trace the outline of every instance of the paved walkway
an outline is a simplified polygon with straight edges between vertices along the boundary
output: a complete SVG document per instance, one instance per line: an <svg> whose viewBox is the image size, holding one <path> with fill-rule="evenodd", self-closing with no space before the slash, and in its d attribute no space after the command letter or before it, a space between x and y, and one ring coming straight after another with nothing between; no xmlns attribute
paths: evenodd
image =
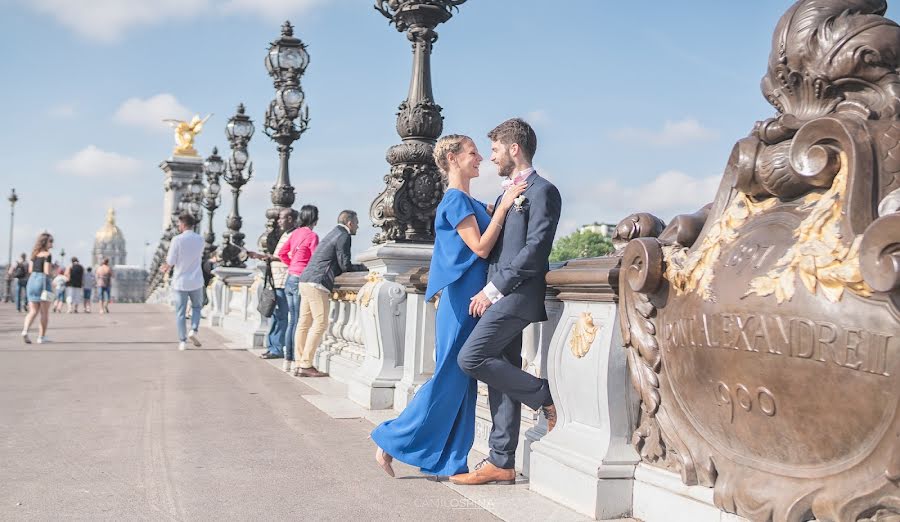
<svg viewBox="0 0 900 522"><path fill-rule="evenodd" d="M170 312L156 305L114 305L112 314L51 314L49 336L54 343L25 345L19 338L22 316L0 303L0 520L498 520L491 514L444 485L426 480L411 468L399 465L398 480L389 479L373 462L373 445L366 438L373 425L366 419L332 419L300 396L318 393L243 350L224 350L224 340L208 329L201 329L202 348L179 353L172 339L175 325Z"/></svg>

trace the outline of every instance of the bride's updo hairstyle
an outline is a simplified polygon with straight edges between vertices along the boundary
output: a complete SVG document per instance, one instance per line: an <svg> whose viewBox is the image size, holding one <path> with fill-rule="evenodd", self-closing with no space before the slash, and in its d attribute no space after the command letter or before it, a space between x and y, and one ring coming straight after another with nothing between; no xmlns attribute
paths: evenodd
<svg viewBox="0 0 900 522"><path fill-rule="evenodd" d="M444 174L448 174L449 164L447 157L449 153L459 154L465 141L472 141L471 138L465 135L452 134L441 137L436 143L434 147L433 157L438 167Z"/></svg>

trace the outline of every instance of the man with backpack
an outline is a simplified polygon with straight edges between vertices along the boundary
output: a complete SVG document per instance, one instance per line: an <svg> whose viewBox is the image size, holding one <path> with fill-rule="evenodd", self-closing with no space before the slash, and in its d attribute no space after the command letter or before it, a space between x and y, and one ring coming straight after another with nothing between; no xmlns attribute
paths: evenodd
<svg viewBox="0 0 900 522"><path fill-rule="evenodd" d="M14 280L12 283L15 287L15 303L17 312L27 312L26 287L29 275L27 257L23 252L16 264L11 270L11 275Z"/></svg>

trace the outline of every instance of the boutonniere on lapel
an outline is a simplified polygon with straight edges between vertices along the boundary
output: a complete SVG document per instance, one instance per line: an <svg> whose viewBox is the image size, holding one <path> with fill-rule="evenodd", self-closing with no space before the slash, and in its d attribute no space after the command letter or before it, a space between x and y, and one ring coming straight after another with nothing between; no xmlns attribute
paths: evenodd
<svg viewBox="0 0 900 522"><path fill-rule="evenodd" d="M521 213L523 210L523 206L524 204L527 200L525 196L523 195L519 195L514 201L514 208L517 212Z"/></svg>

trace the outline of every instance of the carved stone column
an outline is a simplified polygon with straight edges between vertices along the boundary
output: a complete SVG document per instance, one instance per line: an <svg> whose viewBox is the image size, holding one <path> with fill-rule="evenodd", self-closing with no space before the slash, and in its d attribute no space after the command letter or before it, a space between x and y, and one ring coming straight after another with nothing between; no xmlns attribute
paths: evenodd
<svg viewBox="0 0 900 522"><path fill-rule="evenodd" d="M435 103L432 91L430 58L433 45L438 36L434 29L440 24L449 20L457 6L466 0L408 0L392 1L378 0L375 8L391 21L399 31L406 33L413 46L413 68L408 97L399 107L396 128L404 143L389 148L386 158L391 167L390 173L385 176L386 188L372 203L370 213L373 225L382 229L373 240L377 244L392 240L430 242L434 240L433 222L436 208L443 194L446 183L432 159L433 147L442 130L441 107Z"/></svg>
<svg viewBox="0 0 900 522"><path fill-rule="evenodd" d="M546 280L558 292L564 307L560 321L552 340L547 361L547 371L558 416L556 428L531 445L529 481L532 490L597 519L619 518L631 514L634 471L641 458L630 441L635 422L636 404L628 385L625 353L618 325L614 289L618 279L617 257L572 261L564 268L550 272Z"/></svg>
<svg viewBox="0 0 900 522"><path fill-rule="evenodd" d="M393 409L401 412L424 383L433 375L435 368L435 337L436 303L432 301L426 301L424 295L428 281L428 270L422 267L401 276L400 281L406 288L407 293L406 308L406 323L404 335L404 354L401 380L395 385Z"/></svg>

